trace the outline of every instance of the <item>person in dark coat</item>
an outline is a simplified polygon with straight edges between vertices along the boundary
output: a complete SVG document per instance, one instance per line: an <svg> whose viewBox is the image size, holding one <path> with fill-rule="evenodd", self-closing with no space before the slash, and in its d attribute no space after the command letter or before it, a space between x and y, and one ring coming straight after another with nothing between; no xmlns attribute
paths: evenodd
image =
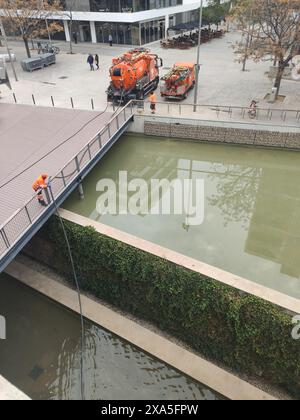
<svg viewBox="0 0 300 420"><path fill-rule="evenodd" d="M90 66L91 71L92 71L96 70L94 68L94 58L92 54L89 54L87 61L87 62Z"/></svg>
<svg viewBox="0 0 300 420"><path fill-rule="evenodd" d="M95 62L97 69L98 71L99 69L99 56L97 53L95 56Z"/></svg>

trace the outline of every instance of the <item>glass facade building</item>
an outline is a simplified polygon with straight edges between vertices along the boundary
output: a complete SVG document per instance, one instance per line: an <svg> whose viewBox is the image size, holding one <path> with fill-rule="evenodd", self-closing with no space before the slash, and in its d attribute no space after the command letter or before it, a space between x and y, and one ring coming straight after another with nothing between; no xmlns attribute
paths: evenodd
<svg viewBox="0 0 300 420"><path fill-rule="evenodd" d="M190 22L196 20L195 13L199 7L197 1L187 9L186 5L183 7L187 0L63 0L63 4L65 9L73 12L73 23L71 32L67 19L63 22L65 31L65 37L68 42L71 37L79 42L108 43L110 34L112 36L114 44L134 46L140 46L163 39L166 35L166 30L176 24ZM151 11L152 9L154 19L151 19ZM109 16L108 21L105 20L105 15ZM112 18L114 13L117 19ZM82 20L85 16L87 20ZM176 12L174 15L174 8Z"/></svg>

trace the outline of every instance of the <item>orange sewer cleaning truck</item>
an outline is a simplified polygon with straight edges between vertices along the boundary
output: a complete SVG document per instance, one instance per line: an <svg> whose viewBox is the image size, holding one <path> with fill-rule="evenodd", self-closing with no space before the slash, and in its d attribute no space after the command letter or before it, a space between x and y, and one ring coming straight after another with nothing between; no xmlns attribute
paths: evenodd
<svg viewBox="0 0 300 420"><path fill-rule="evenodd" d="M182 100L186 98L188 93L195 85L196 69L196 65L193 63L176 63L170 71L164 76L161 79L163 82L161 86L161 96L170 99L177 99Z"/></svg>
<svg viewBox="0 0 300 420"><path fill-rule="evenodd" d="M151 53L149 49L139 48L130 51L118 58L113 59L113 63L110 69L110 74L111 82L107 92L109 102L122 103L126 103L131 100L135 99L142 100L150 93L157 89L159 82L159 69L163 64L162 60L156 55Z"/></svg>

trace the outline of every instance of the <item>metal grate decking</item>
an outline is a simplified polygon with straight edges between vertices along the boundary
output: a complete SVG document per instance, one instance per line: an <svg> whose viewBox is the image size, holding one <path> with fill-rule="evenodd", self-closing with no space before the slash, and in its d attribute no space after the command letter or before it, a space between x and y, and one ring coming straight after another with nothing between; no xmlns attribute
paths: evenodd
<svg viewBox="0 0 300 420"><path fill-rule="evenodd" d="M78 184L78 180L86 175L122 134L132 118L132 110L130 106L121 109L115 114L51 108L43 108L19 105L0 104L0 272L4 269L7 265L51 215L56 210L52 202L45 210L38 204L32 189L32 183L44 171L54 178L52 182L52 189L58 204L62 203L67 196ZM12 178L24 170L23 174L12 180ZM58 147L54 152L50 151Z"/></svg>

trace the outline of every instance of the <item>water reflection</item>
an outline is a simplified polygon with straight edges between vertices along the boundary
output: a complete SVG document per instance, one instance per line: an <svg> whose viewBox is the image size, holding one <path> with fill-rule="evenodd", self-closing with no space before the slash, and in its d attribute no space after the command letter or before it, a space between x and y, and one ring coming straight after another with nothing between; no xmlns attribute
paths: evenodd
<svg viewBox="0 0 300 420"><path fill-rule="evenodd" d="M216 193L207 198L210 205L218 208L222 213L224 226L227 226L229 222L240 222L243 227L247 229L254 210L256 198L262 173L262 170L257 168L245 168L238 166L225 165L210 175L210 179L216 183Z"/></svg>
<svg viewBox="0 0 300 420"><path fill-rule="evenodd" d="M171 141L163 139L124 137L95 169L85 181L85 201L79 201L76 193L65 203L65 207L85 216L128 232L226 270L300 299L300 285L299 281L300 263L298 256L300 248L299 210L300 188L300 155L296 152L201 144L190 142ZM96 191L96 185L99 179L110 178L117 182L119 171L129 171L128 179L142 178L150 185L152 179L167 179L171 181L175 179L199 178L205 180L205 222L200 226L188 226L185 222L185 216L153 216L149 215L129 216L100 216L96 209L96 202L99 195Z"/></svg>
<svg viewBox="0 0 300 420"><path fill-rule="evenodd" d="M57 305L5 275L0 275L0 312L6 317L8 336L6 341L0 341L0 373L33 399L80 399L80 323L78 317L61 306ZM200 384L196 383L160 362L152 358L95 325L86 322L86 348L84 359L85 392L87 399L220 399L217 395Z"/></svg>

